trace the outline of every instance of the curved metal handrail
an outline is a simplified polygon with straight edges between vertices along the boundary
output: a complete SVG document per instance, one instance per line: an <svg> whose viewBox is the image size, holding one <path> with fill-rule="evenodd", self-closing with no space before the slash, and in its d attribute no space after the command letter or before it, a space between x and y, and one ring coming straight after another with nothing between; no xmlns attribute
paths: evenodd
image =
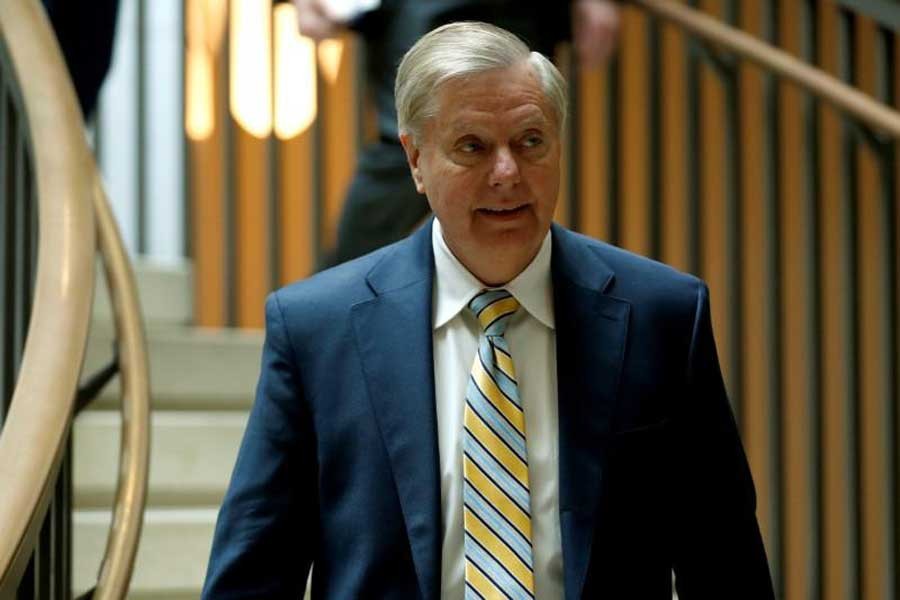
<svg viewBox="0 0 900 600"><path fill-rule="evenodd" d="M55 39L38 3L24 0L3 0L0 4L0 32L6 41L13 67L18 76L30 130L37 183L39 242L34 302L19 377L0 440L0 479L3 483L0 508L0 598L12 595L27 563L45 515L69 433L73 404L86 344L93 291L95 232L91 206L86 201L92 190L91 161L79 126L81 116Z"/></svg>
<svg viewBox="0 0 900 600"><path fill-rule="evenodd" d="M882 131L894 138L900 139L900 113L868 95L832 76L751 35L702 12L671 0L628 0L633 4L642 8L650 13L670 21L701 38L734 52L741 57L752 61L797 84L826 101L855 116L875 129Z"/></svg>
<svg viewBox="0 0 900 600"><path fill-rule="evenodd" d="M98 248L102 256L112 302L120 351L120 374L122 378L123 410L119 479L110 532L94 598L124 598L128 588L139 541L149 470L149 376L146 346L133 274L81 127L81 115L56 40L39 4L34 0L3 0L0 4L0 32L7 41L15 72L28 74L20 80L34 148L38 188L40 243L34 306L19 377L8 417L0 438L0 481L6 482L0 508L0 599L13 594L37 539L70 430L79 375L86 345L94 278L93 254Z"/></svg>
<svg viewBox="0 0 900 600"><path fill-rule="evenodd" d="M139 541L147 492L149 472L150 406L149 370L144 329L140 314L137 288L130 262L100 180L96 177L93 197L98 229L98 245L102 256L113 313L119 352L119 369L122 393L122 423L119 474L110 531L97 585L93 595L95 599L123 599L128 589Z"/></svg>

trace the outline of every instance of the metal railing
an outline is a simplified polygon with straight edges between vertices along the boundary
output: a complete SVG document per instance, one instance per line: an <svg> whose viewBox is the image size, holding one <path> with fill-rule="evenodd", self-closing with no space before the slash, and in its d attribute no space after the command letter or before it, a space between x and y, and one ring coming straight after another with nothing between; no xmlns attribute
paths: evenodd
<svg viewBox="0 0 900 600"><path fill-rule="evenodd" d="M900 595L900 441L900 353L898 234L900 113L896 109L900 95L898 33L866 15L899 16L897 3L748 0L633 0L626 10L621 55L607 69L574 77L578 101L566 217L573 227L703 276L710 284L721 360L759 492L759 511L779 598L878 599ZM895 8L893 13L879 13L873 5Z"/></svg>
<svg viewBox="0 0 900 600"><path fill-rule="evenodd" d="M0 6L0 129L5 143L0 154L0 191L3 203L4 245L0 253L5 276L3 292L2 397L0 452L0 598L70 598L71 479L69 435L78 400L85 400L77 385L87 339L94 279L94 256L98 248L103 258L113 302L121 356L118 363L123 381L123 424L119 482L106 554L93 597L122 599L126 593L139 538L148 472L149 426L149 395L146 350L133 278L85 139L81 117L62 57L40 4L34 0L5 0Z"/></svg>

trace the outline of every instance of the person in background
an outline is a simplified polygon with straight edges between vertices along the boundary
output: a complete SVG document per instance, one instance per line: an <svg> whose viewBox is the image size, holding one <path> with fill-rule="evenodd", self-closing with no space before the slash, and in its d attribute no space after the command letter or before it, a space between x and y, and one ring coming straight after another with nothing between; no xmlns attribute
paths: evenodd
<svg viewBox="0 0 900 600"><path fill-rule="evenodd" d="M110 68L118 13L119 0L91 0L87 2L78 2L71 0L43 0L43 4L56 35L76 92L85 121L90 119L95 111L100 89Z"/></svg>
<svg viewBox="0 0 900 600"><path fill-rule="evenodd" d="M405 157L399 142L394 105L393 86L397 67L403 55L422 35L443 24L455 21L484 21L500 26L516 34L541 53L551 57L558 42L571 39L580 65L593 66L603 63L613 52L618 36L620 16L617 4L610 0L567 0L559 3L542 0L349 0L293 0L298 12L298 26L301 33L316 40L333 37L345 28L358 33L364 41L367 79L377 110L378 140L361 150L355 174L348 190L338 228L336 249L319 265L326 267L349 260L404 237L423 221L429 211L428 205L416 191L410 180Z"/></svg>

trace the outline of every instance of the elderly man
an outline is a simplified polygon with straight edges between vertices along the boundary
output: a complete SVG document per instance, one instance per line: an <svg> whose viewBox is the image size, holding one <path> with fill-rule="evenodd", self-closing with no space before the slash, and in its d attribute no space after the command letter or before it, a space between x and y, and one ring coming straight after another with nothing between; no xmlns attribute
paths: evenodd
<svg viewBox="0 0 900 600"><path fill-rule="evenodd" d="M417 189L426 195L436 218L405 240L272 294L267 303L267 334L257 398L217 526L204 598L296 598L303 590L311 564L313 598L538 598L671 598L672 571L681 599L774 597L756 517L753 484L723 386L711 330L707 287L697 279L551 224L560 180L560 131L566 116L565 85L554 65L505 30L481 23L456 23L427 33L405 56L398 70L396 93L401 138Z"/></svg>

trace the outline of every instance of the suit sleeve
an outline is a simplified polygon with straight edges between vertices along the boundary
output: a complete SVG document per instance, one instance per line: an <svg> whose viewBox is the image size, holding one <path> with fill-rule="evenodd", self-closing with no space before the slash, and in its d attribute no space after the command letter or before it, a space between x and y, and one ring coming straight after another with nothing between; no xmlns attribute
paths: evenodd
<svg viewBox="0 0 900 600"><path fill-rule="evenodd" d="M277 295L271 294L266 303L266 334L262 357L261 373L254 402L229 487L219 514L202 599L270 598L302 597L315 550L318 532L315 445L311 416L304 403L297 369Z"/></svg>
<svg viewBox="0 0 900 600"><path fill-rule="evenodd" d="M749 467L730 406L721 373L711 326L708 291L705 284L699 283L688 363L686 392L675 420L675 483L673 487L675 514L674 563L676 586L680 600L714 597L743 598L756 600L775 599L765 552L756 517L756 497Z"/></svg>

